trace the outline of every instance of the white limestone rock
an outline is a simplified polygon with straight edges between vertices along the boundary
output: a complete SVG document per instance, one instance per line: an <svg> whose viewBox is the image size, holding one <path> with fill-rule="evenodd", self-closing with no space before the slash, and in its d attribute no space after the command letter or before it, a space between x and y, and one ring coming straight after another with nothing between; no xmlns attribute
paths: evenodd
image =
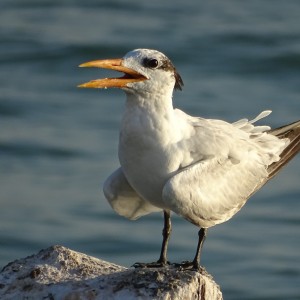
<svg viewBox="0 0 300 300"><path fill-rule="evenodd" d="M173 267L149 269L130 269L83 254L71 250L61 246L53 246L47 249L42 250L37 254L9 263L0 273L0 299L41 299L54 300L58 299L69 300L123 299L188 299L217 300L222 299L222 294L217 284L213 281L211 276L203 269L199 272L191 271L181 271Z"/></svg>

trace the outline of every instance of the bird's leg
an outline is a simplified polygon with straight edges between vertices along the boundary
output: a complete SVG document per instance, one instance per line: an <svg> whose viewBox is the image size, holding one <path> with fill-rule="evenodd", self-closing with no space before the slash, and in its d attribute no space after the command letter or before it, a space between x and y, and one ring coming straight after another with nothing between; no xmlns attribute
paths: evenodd
<svg viewBox="0 0 300 300"><path fill-rule="evenodd" d="M207 232L207 228L201 228L198 233L198 243L196 253L194 259L192 263L193 263L193 269L194 269L198 270L200 267L200 261L201 253L204 241L205 241L206 236Z"/></svg>
<svg viewBox="0 0 300 300"><path fill-rule="evenodd" d="M178 267L183 270L187 269L198 270L200 269L200 261L201 253L204 241L206 237L207 232L207 228L201 228L198 233L198 242L195 256L193 260L194 261L185 261L179 264L175 264L176 267Z"/></svg>
<svg viewBox="0 0 300 300"><path fill-rule="evenodd" d="M156 262L166 266L167 262L167 252L168 244L172 228L171 227L171 222L170 211L168 211L164 210L164 227L162 232L163 238L162 244L160 257L158 261Z"/></svg>
<svg viewBox="0 0 300 300"><path fill-rule="evenodd" d="M152 268L163 267L169 263L167 260L167 249L170 236L171 232L171 222L170 211L166 210L164 210L164 227L162 232L163 238L162 244L160 257L158 261L157 262L149 263L135 263L132 267L139 268Z"/></svg>

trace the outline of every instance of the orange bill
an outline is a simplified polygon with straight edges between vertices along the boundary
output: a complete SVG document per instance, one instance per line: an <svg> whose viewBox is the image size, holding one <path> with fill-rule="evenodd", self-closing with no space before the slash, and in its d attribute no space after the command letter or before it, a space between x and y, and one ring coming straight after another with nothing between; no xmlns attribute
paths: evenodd
<svg viewBox="0 0 300 300"><path fill-rule="evenodd" d="M134 70L126 67L122 65L123 59L107 59L105 60L98 60L92 61L79 65L79 67L94 67L108 69L115 70L119 72L123 72L125 74L123 77L115 78L110 78L98 79L90 81L86 83L81 84L77 87L88 88L112 88L110 87L120 88L125 87L129 83L137 82L146 80L147 78Z"/></svg>

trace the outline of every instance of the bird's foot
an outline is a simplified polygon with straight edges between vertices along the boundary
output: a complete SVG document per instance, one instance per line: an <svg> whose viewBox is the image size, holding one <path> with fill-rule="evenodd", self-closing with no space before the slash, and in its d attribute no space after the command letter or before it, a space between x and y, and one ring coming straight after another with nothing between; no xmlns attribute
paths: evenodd
<svg viewBox="0 0 300 300"><path fill-rule="evenodd" d="M173 266L177 268L181 271L188 270L196 271L200 271L201 269L200 264L196 261L184 261L180 263L176 263L172 264Z"/></svg>
<svg viewBox="0 0 300 300"><path fill-rule="evenodd" d="M144 263L140 263L138 262L132 265L132 267L137 268L162 268L168 266L166 265L170 265L170 262L166 261L168 262L156 261L158 262Z"/></svg>

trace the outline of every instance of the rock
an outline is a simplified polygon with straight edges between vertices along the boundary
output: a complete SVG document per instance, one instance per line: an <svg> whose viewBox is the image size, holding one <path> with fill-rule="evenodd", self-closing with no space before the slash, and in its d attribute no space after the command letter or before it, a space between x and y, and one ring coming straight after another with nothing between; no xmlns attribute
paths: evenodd
<svg viewBox="0 0 300 300"><path fill-rule="evenodd" d="M9 263L0 273L0 299L44 299L51 300L62 299L67 300L122 299L204 299L209 300L222 299L222 294L217 284L213 281L211 276L202 268L200 272L192 271L182 271L171 266L163 268L139 269L130 269L83 254L71 250L61 246L53 246L47 249L42 250L37 254Z"/></svg>

